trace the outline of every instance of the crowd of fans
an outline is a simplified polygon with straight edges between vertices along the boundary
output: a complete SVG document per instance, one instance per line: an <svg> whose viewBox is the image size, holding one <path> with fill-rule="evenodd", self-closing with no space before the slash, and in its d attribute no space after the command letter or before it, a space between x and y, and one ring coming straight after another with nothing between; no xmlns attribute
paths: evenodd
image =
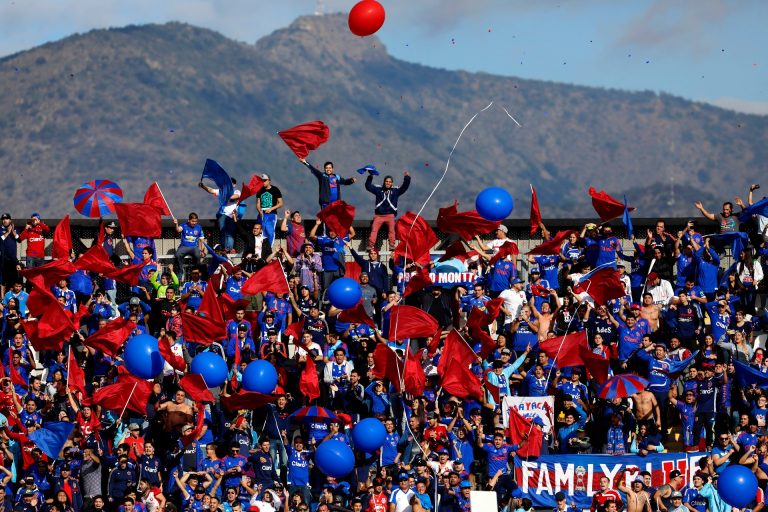
<svg viewBox="0 0 768 512"><path fill-rule="evenodd" d="M403 298L404 275L419 271L417 263L381 259L381 245L394 249L398 199L409 189L408 173L398 188L390 175L378 186L370 170L364 187L375 196L373 228L363 251L353 249L354 230L342 238L318 221L307 222L300 212L286 209L280 191L267 174L256 198L257 222L248 221L237 192L217 214L220 242L209 247L196 213L175 225L181 241L173 259L158 258L153 239L121 237L114 221L103 224L102 245L113 260L148 261L136 287L80 271L52 286L52 292L78 322L79 329L59 350L36 351L25 335L27 284L20 271L45 264L46 227L36 212L22 223L2 214L2 361L5 372L0 392L0 511L50 512L115 511L306 512L340 510L378 512L469 511L471 490L496 490L500 510L531 510L531 502L516 483L512 461L522 444L513 444L501 421L503 396L555 396L554 427L541 433L540 453L636 455L667 451L709 451L694 479L685 486L677 470L657 489L647 473L627 487L622 479L601 480L592 510L717 512L702 489L730 464L745 464L754 470L763 486L768 480L768 394L757 385L741 387L734 377L736 361L768 375L768 363L758 334L768 328L764 274L768 254L766 218L753 218L740 225L730 202L714 215L697 203L704 218L690 221L677 232L660 219L625 255L609 224L578 227L556 255L492 258L509 239L504 224L488 236L465 241L469 256L453 263L477 276L473 284L444 288L432 286ZM155 382L145 413L104 409L91 402L93 392L117 380L123 363L82 342L120 316L138 324L131 335L169 336L172 351L190 361L200 351L215 351L228 361L230 378L202 408L189 399L178 384L181 373L168 365ZM453 396L442 389L437 369L444 341L431 339L388 340L389 308L405 302L433 315L446 335L455 328L471 346L477 342L465 326L469 313L499 296L503 301L499 315L487 329L498 346L488 357L472 363L472 373L497 388L498 397L485 390L482 400ZM583 367L558 368L538 344L546 339L585 330L591 352L609 361L612 373L635 373L650 380L647 388L627 399L600 400L596 383ZM313 464L313 450L326 439L350 441L349 431L358 420L372 416L382 420L388 435L379 454L358 454L354 473L339 479L323 475ZM181 311L196 312L209 285L238 304L226 322L228 337L208 347L185 341ZM279 373L276 401L255 410L229 411L218 400L238 392L244 366L253 359L269 360ZM375 377L373 351L378 344L389 345L401 360L407 352L420 354L426 380L422 397L398 393L390 380ZM340 322L324 291L348 270L350 261L359 264L364 309L377 326ZM616 265L627 293L621 298L600 305L572 288L580 277L601 264ZM281 262L291 291L283 297L269 293L243 297L240 289L247 278L273 260ZM29 438L30 433L57 420L76 424L60 456L49 458ZM341 188L356 181L338 176L329 161L321 171L303 161L318 181L320 208L341 198ZM719 233L749 230L751 239L727 270L720 262L728 249L697 230ZM300 391L299 376L307 364L316 367L322 395L311 402ZM295 422L288 415L307 405L325 406L338 420ZM68 380L70 350L86 377L86 394L73 390ZM286 327L304 318L301 343L284 334ZM670 374L670 364L696 354L681 374ZM556 511L572 508L572 498L558 493ZM761 510L764 501L757 496L751 510ZM22 240L27 240L26 255L18 254ZM239 237L244 250L234 252Z"/></svg>

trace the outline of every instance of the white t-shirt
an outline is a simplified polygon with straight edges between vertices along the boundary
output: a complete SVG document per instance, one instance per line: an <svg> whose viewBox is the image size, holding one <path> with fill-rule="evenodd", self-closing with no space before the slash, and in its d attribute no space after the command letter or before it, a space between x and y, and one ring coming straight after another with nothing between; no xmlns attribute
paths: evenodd
<svg viewBox="0 0 768 512"><path fill-rule="evenodd" d="M525 292L522 290L518 291L513 288L505 289L498 296L504 300L504 308L512 314L505 316L505 324L513 322L519 315L521 309L527 302Z"/></svg>
<svg viewBox="0 0 768 512"><path fill-rule="evenodd" d="M219 208L219 212L229 217L233 217L238 207L238 200L240 196L241 192L235 189L233 195L234 199L229 199L224 207ZM218 189L213 192L214 197L219 195L219 191Z"/></svg>
<svg viewBox="0 0 768 512"><path fill-rule="evenodd" d="M396 505L395 512L412 512L412 508L410 504L410 500L415 494L413 490L409 489L404 492L399 487L393 490L390 496L389 503L393 503Z"/></svg>

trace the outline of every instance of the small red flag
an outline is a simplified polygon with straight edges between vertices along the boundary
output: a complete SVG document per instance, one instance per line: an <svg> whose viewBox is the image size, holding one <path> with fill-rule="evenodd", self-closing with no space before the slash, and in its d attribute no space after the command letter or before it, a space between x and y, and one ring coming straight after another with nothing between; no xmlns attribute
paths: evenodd
<svg viewBox="0 0 768 512"><path fill-rule="evenodd" d="M456 240L446 248L444 255L439 258L438 261L439 262L445 261L454 258L460 259L462 261L466 261L469 257L469 255L464 244L462 240Z"/></svg>
<svg viewBox="0 0 768 512"><path fill-rule="evenodd" d="M482 329L492 324L499 315L500 310L504 302L504 298L498 297L485 303L485 311L483 311L477 307L473 307L469 315L466 325L468 329Z"/></svg>
<svg viewBox="0 0 768 512"><path fill-rule="evenodd" d="M57 225L54 231L53 237L52 256L54 260L60 259L65 260L69 259L72 248L72 242L70 226L70 218L67 214Z"/></svg>
<svg viewBox="0 0 768 512"><path fill-rule="evenodd" d="M548 355L559 368L563 368L571 366L582 366L584 363L579 352L579 346L587 347L586 330L551 338L540 342L538 347Z"/></svg>
<svg viewBox="0 0 768 512"><path fill-rule="evenodd" d="M318 120L306 123L278 132L278 134L293 152L301 159L307 157L310 151L316 149L328 140L329 136L329 128L321 121Z"/></svg>
<svg viewBox="0 0 768 512"><path fill-rule="evenodd" d="M424 390L426 378L421 362L422 355L425 349L421 349L415 354L408 350L404 370L404 376L405 392L413 396L420 396L424 394Z"/></svg>
<svg viewBox="0 0 768 512"><path fill-rule="evenodd" d="M302 315L298 321L294 322L287 326L283 332L284 335L293 337L294 342L297 346L301 343L303 335L305 320L305 316Z"/></svg>
<svg viewBox="0 0 768 512"><path fill-rule="evenodd" d="M241 288L241 293L245 296L251 296L260 293L270 291L278 295L282 295L289 292L288 284L282 267L279 261L275 259L251 275L244 283Z"/></svg>
<svg viewBox="0 0 768 512"><path fill-rule="evenodd" d="M171 349L170 340L167 336L158 337L158 348L164 360L174 369L181 372L185 372L187 368L186 361L181 357L175 354Z"/></svg>
<svg viewBox="0 0 768 512"><path fill-rule="evenodd" d="M81 392L84 396L86 395L85 378L85 374L83 370L79 365L74 355L74 351L70 346L68 358L68 364L67 385L68 389L74 389Z"/></svg>
<svg viewBox="0 0 768 512"><path fill-rule="evenodd" d="M530 233L532 237L539 228L542 221L542 218L539 206L536 191L532 184L531 187L531 193L532 195L530 213Z"/></svg>
<svg viewBox="0 0 768 512"><path fill-rule="evenodd" d="M149 398L153 391L153 382L136 379L131 379L103 387L94 392L91 403L100 405L106 409L113 410L121 410L125 407L142 415L146 415L146 407L149 402Z"/></svg>
<svg viewBox="0 0 768 512"><path fill-rule="evenodd" d="M46 336L41 335L39 331L40 324L40 320L23 320L22 318L21 322L24 332L32 345L37 351L52 350L58 351L62 349L64 341L68 339L74 331L65 326L62 327L61 332Z"/></svg>
<svg viewBox="0 0 768 512"><path fill-rule="evenodd" d="M299 389L304 396L307 397L310 403L321 396L318 373L314 362L308 357L300 376Z"/></svg>
<svg viewBox="0 0 768 512"><path fill-rule="evenodd" d="M180 440L183 448L192 443L201 433L205 423L205 403L197 403L196 408L196 423L195 427L192 431L187 434L182 436Z"/></svg>
<svg viewBox="0 0 768 512"><path fill-rule="evenodd" d="M25 389L28 389L28 382L21 376L13 363L13 350L9 354L9 376L11 381L13 385L18 385Z"/></svg>
<svg viewBox="0 0 768 512"><path fill-rule="evenodd" d="M480 381L476 375L466 366L455 360L451 360L445 365L442 372L438 369L441 379L441 383L444 390L453 395L461 399L473 398L479 401L482 400L483 393Z"/></svg>
<svg viewBox="0 0 768 512"><path fill-rule="evenodd" d="M123 318L118 318L107 323L103 328L98 330L82 342L85 346L99 350L108 355L114 357L118 351L123 345L136 327L135 323Z"/></svg>
<svg viewBox="0 0 768 512"><path fill-rule="evenodd" d="M141 203L115 203L115 209L123 236L139 236L149 238L160 238L162 234L161 210L154 205Z"/></svg>
<svg viewBox="0 0 768 512"><path fill-rule="evenodd" d="M316 214L318 219L325 223L329 230L333 231L337 234L339 238L344 238L348 233L354 219L355 211L355 207L341 200L338 200L331 203Z"/></svg>
<svg viewBox="0 0 768 512"><path fill-rule="evenodd" d="M517 452L518 457L539 457L541 454L541 449L543 436L543 432L538 428L532 426L532 421L524 417L515 408L509 408L509 422L508 435L512 443L520 445L527 437L527 441L523 445Z"/></svg>
<svg viewBox="0 0 768 512"><path fill-rule="evenodd" d="M223 322L213 320L210 318L184 312L181 313L182 323L182 327L185 341L199 343L208 347L213 343L226 339L227 335L226 326Z"/></svg>
<svg viewBox="0 0 768 512"><path fill-rule="evenodd" d="M390 317L389 338L392 340L401 340L414 337L427 337L432 335L438 327L438 321L428 313L416 307L405 305L395 305L390 310Z"/></svg>
<svg viewBox="0 0 768 512"><path fill-rule="evenodd" d="M374 366L372 370L373 375L379 379L387 379L400 393L400 381L403 375L404 369L403 363L398 357L394 350L381 342L375 346L373 357L374 361Z"/></svg>
<svg viewBox="0 0 768 512"><path fill-rule="evenodd" d="M241 391L241 392L233 394L229 396L221 396L221 403L227 410L234 411L242 409L257 409L277 400L277 395L263 394L257 392Z"/></svg>
<svg viewBox="0 0 768 512"><path fill-rule="evenodd" d="M209 280L205 290L199 307L198 312L213 321L224 323L224 316L220 301L217 299L217 295L212 280Z"/></svg>
<svg viewBox="0 0 768 512"><path fill-rule="evenodd" d="M430 250L437 244L439 240L432 229L424 218L409 211L404 214L396 223L396 235L399 242L393 254L396 261L400 258L406 258L409 262L414 261L422 265L428 265L430 262Z"/></svg>
<svg viewBox="0 0 768 512"><path fill-rule="evenodd" d="M143 202L146 205L154 206L159 211L161 215L171 216L171 212L160 188L157 182L153 182L148 188L145 194Z"/></svg>
<svg viewBox="0 0 768 512"><path fill-rule="evenodd" d="M592 204L600 219L604 222L623 216L625 209L624 203L618 201L609 195L603 190L598 192L594 187L590 187L588 192L592 199ZM629 211L634 211L635 207L625 207Z"/></svg>
<svg viewBox="0 0 768 512"><path fill-rule="evenodd" d="M206 383L203 376L199 374L187 374L180 379L179 383L180 387L184 390L191 399L197 402L214 402L215 400Z"/></svg>
<svg viewBox="0 0 768 512"><path fill-rule="evenodd" d="M439 209L437 220L437 226L439 230L449 233L456 233L464 240L469 240L479 234L488 233L497 230L501 222L495 221L490 221L480 216L478 212L474 210L458 213L457 202L454 202L454 204L448 207Z"/></svg>
<svg viewBox="0 0 768 512"><path fill-rule="evenodd" d="M344 276L359 282L359 277L362 271L362 270L359 264L353 260L345 262L345 272Z"/></svg>
<svg viewBox="0 0 768 512"><path fill-rule="evenodd" d="M117 269L110 260L108 255L102 244L96 243L77 259L74 264L75 269L98 273L121 282L134 286L138 285L138 278L143 268L148 262L143 262Z"/></svg>
<svg viewBox="0 0 768 512"><path fill-rule="evenodd" d="M442 327L438 327L436 332L432 335L431 339L428 344L427 348L428 352L428 356L432 357L436 353L440 343L442 335Z"/></svg>
<svg viewBox="0 0 768 512"><path fill-rule="evenodd" d="M529 255L556 255L560 253L563 244L571 234L576 234L576 231L570 230L560 231L551 239L538 245L526 253Z"/></svg>
<svg viewBox="0 0 768 512"><path fill-rule="evenodd" d="M589 373L599 386L608 380L610 363L609 359L601 357L600 355L594 353L586 346L579 346L579 354Z"/></svg>
<svg viewBox="0 0 768 512"><path fill-rule="evenodd" d="M509 256L515 257L519 254L519 250L517 244L511 241L508 241L500 246L496 254L491 258L489 262L489 266L493 266L497 261L507 258Z"/></svg>
<svg viewBox="0 0 768 512"><path fill-rule="evenodd" d="M40 276L42 280L44 288L49 288L57 283L61 280L67 278L78 269L72 263L65 259L60 259L51 261L38 267L27 269L21 271L22 276L29 280L36 276Z"/></svg>
<svg viewBox="0 0 768 512"><path fill-rule="evenodd" d="M429 268L425 267L422 267L410 277L406 287L402 296L406 297L423 289L434 284L430 276Z"/></svg>
<svg viewBox="0 0 768 512"><path fill-rule="evenodd" d="M359 324L365 324L375 328L375 323L367 314L361 302L353 308L344 310L338 315L338 321Z"/></svg>
<svg viewBox="0 0 768 512"><path fill-rule="evenodd" d="M618 271L612 267L605 267L593 271L580 279L578 283L572 287L576 293L586 293L592 297L597 304L603 305L612 299L617 299L626 295L626 291L622 282Z"/></svg>
<svg viewBox="0 0 768 512"><path fill-rule="evenodd" d="M243 185L240 196L237 202L242 202L246 200L246 199L259 193L262 188L263 188L264 184L263 180L258 175L254 174L252 176L247 184Z"/></svg>

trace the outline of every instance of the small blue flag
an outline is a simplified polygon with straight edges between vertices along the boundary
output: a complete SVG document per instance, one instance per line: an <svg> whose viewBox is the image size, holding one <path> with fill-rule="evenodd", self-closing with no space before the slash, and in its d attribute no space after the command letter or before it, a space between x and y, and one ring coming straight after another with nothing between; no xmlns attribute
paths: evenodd
<svg viewBox="0 0 768 512"><path fill-rule="evenodd" d="M370 172L370 175L376 176L380 174L377 170L375 166L371 164L369 164L363 167L364 168L357 169L357 172L362 175L366 172Z"/></svg>
<svg viewBox="0 0 768 512"><path fill-rule="evenodd" d="M223 207L229 202L229 198L234 194L234 188L230 177L227 173L216 161L207 158L201 177L201 181L206 178L214 182L218 190L218 198L220 206Z"/></svg>
<svg viewBox="0 0 768 512"><path fill-rule="evenodd" d="M626 195L624 195L624 211L622 219L627 231L627 237L631 239L633 235L633 227L631 219L629 213L628 205Z"/></svg>
<svg viewBox="0 0 768 512"><path fill-rule="evenodd" d="M743 232L727 232L709 236L711 240L719 241L724 245L731 244L733 258L737 260L743 248L749 243L748 234Z"/></svg>
<svg viewBox="0 0 768 512"><path fill-rule="evenodd" d="M66 422L52 422L46 423L45 427L39 428L28 435L29 439L33 441L41 450L45 454L51 459L56 459L64 446L74 428L74 423Z"/></svg>
<svg viewBox="0 0 768 512"><path fill-rule="evenodd" d="M763 199L743 209L739 215L739 219L742 223L748 220L753 217L751 216L757 215L768 216L768 198L763 198Z"/></svg>

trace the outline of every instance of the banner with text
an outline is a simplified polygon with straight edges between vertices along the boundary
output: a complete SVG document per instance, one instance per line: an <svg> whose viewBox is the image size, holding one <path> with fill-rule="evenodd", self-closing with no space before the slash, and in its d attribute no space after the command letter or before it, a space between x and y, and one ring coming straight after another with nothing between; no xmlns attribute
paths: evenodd
<svg viewBox="0 0 768 512"><path fill-rule="evenodd" d="M550 432L554 424L554 396L541 397L507 396L503 399L501 408L503 419L503 424L506 429L509 425L509 409L513 407L520 415L532 421L536 416L540 418L544 425L542 430L546 433Z"/></svg>
<svg viewBox="0 0 768 512"><path fill-rule="evenodd" d="M534 460L526 460L515 457L515 479L525 496L531 499L534 507L556 507L554 495L561 490L568 496L568 501L574 500L579 508L589 508L594 494L599 490L600 478L604 476L610 479L612 488L617 488L612 484L617 475L622 475L627 488L642 470L652 473L652 485L657 488L667 482L669 472L677 468L684 476L686 485L698 468L699 459L708 455L697 453L673 453L651 454L644 457L632 455L619 456L605 455L546 455Z"/></svg>

